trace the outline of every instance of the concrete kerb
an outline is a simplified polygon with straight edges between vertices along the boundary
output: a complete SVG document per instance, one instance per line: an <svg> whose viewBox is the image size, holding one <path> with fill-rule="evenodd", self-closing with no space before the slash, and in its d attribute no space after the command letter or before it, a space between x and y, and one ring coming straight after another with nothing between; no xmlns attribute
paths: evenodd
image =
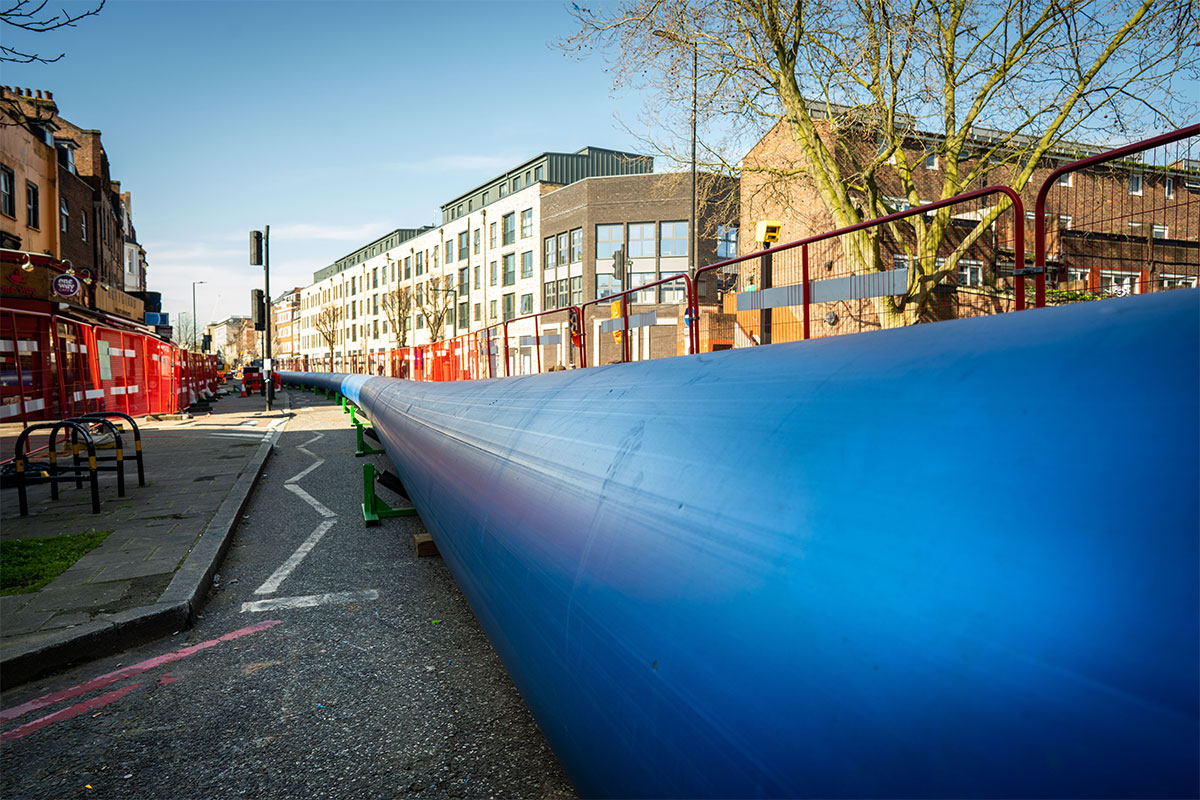
<svg viewBox="0 0 1200 800"><path fill-rule="evenodd" d="M280 431L272 431L259 447L219 508L156 603L111 614L76 627L54 632L6 650L0 656L0 689L6 690L72 664L95 659L185 630L194 623L204 603L213 578L231 544L233 531L247 502L280 435ZM285 400L285 410L290 411L290 404Z"/></svg>
<svg viewBox="0 0 1200 800"><path fill-rule="evenodd" d="M159 600L159 604L184 603L188 609L187 625L194 624L216 573L232 541L232 533L269 456L280 435L279 431L273 431L259 447L246 470L239 476L228 496L197 541Z"/></svg>

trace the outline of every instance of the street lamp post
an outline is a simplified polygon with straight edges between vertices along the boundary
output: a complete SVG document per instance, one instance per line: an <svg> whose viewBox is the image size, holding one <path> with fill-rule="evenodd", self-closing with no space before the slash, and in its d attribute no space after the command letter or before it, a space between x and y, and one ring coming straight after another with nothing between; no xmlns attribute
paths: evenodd
<svg viewBox="0 0 1200 800"><path fill-rule="evenodd" d="M197 330L196 307L196 291L195 287L199 284L204 284L208 281L192 281L193 307L193 320L193 348L198 352L200 351Z"/></svg>
<svg viewBox="0 0 1200 800"><path fill-rule="evenodd" d="M689 278L694 282L696 278L698 237L696 231L697 219L697 135L698 97L698 42L694 39L685 39L678 34L664 29L655 29L654 35L677 43L692 46L692 97L691 120L691 191L689 215L689 227L688 270ZM685 339L690 352L691 339L690 335Z"/></svg>

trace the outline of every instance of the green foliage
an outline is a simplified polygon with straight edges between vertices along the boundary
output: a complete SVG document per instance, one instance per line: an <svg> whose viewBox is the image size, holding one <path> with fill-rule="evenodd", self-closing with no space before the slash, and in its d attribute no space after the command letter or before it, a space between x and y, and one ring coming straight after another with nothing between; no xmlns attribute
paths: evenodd
<svg viewBox="0 0 1200 800"><path fill-rule="evenodd" d="M84 533L44 538L0 540L0 597L37 591L70 567L83 556L98 546L113 530L93 531Z"/></svg>
<svg viewBox="0 0 1200 800"><path fill-rule="evenodd" d="M1104 295L1094 293L1085 291L1071 290L1063 290L1047 289L1045 293L1047 303L1056 304L1060 304L1089 301L1102 299Z"/></svg>

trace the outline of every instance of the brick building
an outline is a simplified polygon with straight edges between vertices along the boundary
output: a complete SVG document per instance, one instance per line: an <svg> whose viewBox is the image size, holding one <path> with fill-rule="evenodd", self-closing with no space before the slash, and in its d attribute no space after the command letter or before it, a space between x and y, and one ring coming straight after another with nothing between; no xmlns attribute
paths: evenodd
<svg viewBox="0 0 1200 800"><path fill-rule="evenodd" d="M1200 164L1188 157L1197 145L1186 142L1178 147L1146 154L1145 158L1112 162L1062 176L1048 191L1046 210L1046 278L1054 302L1054 290L1086 292L1095 295L1133 293L1196 285L1200 252ZM975 224L997 205L998 194L953 206L947 236L936 256L938 267L965 240L979 233L973 244L960 250L957 270L937 286L928 311L932 318L992 313L1013 308L1016 225L1023 229L1026 261L1032 263L1034 244L1034 202L1039 186L1061 165L1103 152L1106 148L1072 144L1051 152L1019 193L1026 209L1020 221L1011 209L980 234ZM746 155L741 183L741 228L750 231L758 220L775 219L784 223L781 243L807 238L837 228L815 186L805 177L780 182L758 168L804 173L803 156L783 122L774 126ZM885 210L900 211L941 198L945 165L940 159L941 140L934 134L915 134L903 142L901 163L911 164L918 203L903 195L894 155L878 172L877 183ZM810 280L853 274L862 275L904 268L911 263L914 242L907 230L879 228L877 263L867 264L843 246L850 237L809 246ZM879 301L859 300L812 307L813 336L844 331L834 329L850 318L864 329L888 325ZM829 124L819 121L828 146L851 174L849 153L868 163L881 146L865 137L856 141L844 126L835 142ZM801 284L799 253L779 253L774 265L773 285ZM978 131L956 169L960 175L975 165L970 154L983 151L1004 133ZM975 187L1012 184L1016 168L1002 164L987 171ZM738 290L757 281L757 270L748 266L738 278ZM743 313L737 317L746 335L755 334L757 323ZM776 309L777 318L796 322L789 309ZM757 249L755 242L743 241L742 253ZM735 311L732 297L723 310ZM863 204L866 198L860 190L854 196Z"/></svg>
<svg viewBox="0 0 1200 800"><path fill-rule="evenodd" d="M135 303L119 296L124 290L137 291L146 289L144 276L145 254L137 243L132 221L132 203L111 176L109 161L98 130L81 128L60 115L52 93L0 86L0 245L5 249L49 255L95 278L113 302L107 312L128 313Z"/></svg>

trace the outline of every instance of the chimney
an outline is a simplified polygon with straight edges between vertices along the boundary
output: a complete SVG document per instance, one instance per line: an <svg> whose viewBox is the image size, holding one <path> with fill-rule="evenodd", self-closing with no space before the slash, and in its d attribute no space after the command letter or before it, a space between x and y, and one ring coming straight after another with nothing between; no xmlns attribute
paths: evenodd
<svg viewBox="0 0 1200 800"><path fill-rule="evenodd" d="M24 96L27 97L33 97L32 92L29 88L25 88L24 91Z"/></svg>
<svg viewBox="0 0 1200 800"><path fill-rule="evenodd" d="M38 99L42 99L43 95L41 90L36 90L36 98Z"/></svg>
<svg viewBox="0 0 1200 800"><path fill-rule="evenodd" d="M53 100L53 95L51 91L47 90L45 93L47 101L48 100Z"/></svg>

